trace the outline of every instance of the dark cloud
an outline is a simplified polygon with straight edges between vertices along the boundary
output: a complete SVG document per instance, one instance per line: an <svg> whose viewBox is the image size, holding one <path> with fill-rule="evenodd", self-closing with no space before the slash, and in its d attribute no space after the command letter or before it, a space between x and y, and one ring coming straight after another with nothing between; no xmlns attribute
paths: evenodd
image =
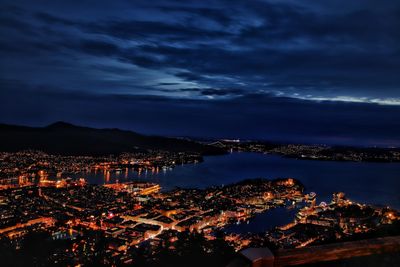
<svg viewBox="0 0 400 267"><path fill-rule="evenodd" d="M88 40L81 42L80 47L78 48L80 48L82 52L91 54L95 55L106 56L115 55L119 53L120 51L119 47L111 43L102 41L92 40Z"/></svg>
<svg viewBox="0 0 400 267"><path fill-rule="evenodd" d="M163 86L178 85L180 85L180 83L172 82L160 82L162 83L158 83L158 85Z"/></svg>
<svg viewBox="0 0 400 267"><path fill-rule="evenodd" d="M53 25L57 24L69 26L83 26L84 24L63 18L55 16L45 12L39 12L35 14L35 16L36 18L41 21L48 24Z"/></svg>
<svg viewBox="0 0 400 267"><path fill-rule="evenodd" d="M241 95L244 93L243 90L237 89L203 89L201 92L202 95L215 96L232 96Z"/></svg>
<svg viewBox="0 0 400 267"><path fill-rule="evenodd" d="M25 34L31 34L32 32L31 28L29 24L21 21L15 18L5 16L1 16L3 17L0 17L0 27L5 28L14 29Z"/></svg>
<svg viewBox="0 0 400 267"><path fill-rule="evenodd" d="M144 38L146 40L155 40L152 38L162 38L165 40L175 40L173 41L186 40L189 38L215 38L228 35L226 32L210 29L199 28L194 25L190 25L185 23L179 23L179 24L154 21L122 20L114 20L112 21L108 21L104 23L92 24L85 25L85 30L95 33L104 34L124 39Z"/></svg>
<svg viewBox="0 0 400 267"><path fill-rule="evenodd" d="M187 92L199 95L200 96L212 96L210 97L218 96L223 97L221 96L228 97L226 96L232 97L236 97L246 95L246 92L240 89L230 88L181 88L177 89L159 89L160 91L165 92Z"/></svg>
<svg viewBox="0 0 400 267"><path fill-rule="evenodd" d="M229 15L229 11L234 11L227 8L226 7L225 12L221 12L221 9L215 8L199 7L195 8L197 7L167 6L163 6L159 8L163 11L174 13L185 13L189 15L190 16L196 16L200 18L206 18L214 21L224 26L228 26L234 23L235 18L234 17L234 16Z"/></svg>
<svg viewBox="0 0 400 267"><path fill-rule="evenodd" d="M182 78L189 81L193 81L202 80L203 78L202 76L188 71L183 71L185 72L179 72L174 75L180 78Z"/></svg>

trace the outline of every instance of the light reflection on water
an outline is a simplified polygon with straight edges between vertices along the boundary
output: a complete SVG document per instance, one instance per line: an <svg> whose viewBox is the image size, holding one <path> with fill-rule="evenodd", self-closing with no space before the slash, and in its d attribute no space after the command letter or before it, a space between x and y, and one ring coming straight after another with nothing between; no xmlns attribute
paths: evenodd
<svg viewBox="0 0 400 267"><path fill-rule="evenodd" d="M289 209L286 207L275 207L277 208L270 209L261 213L257 214L246 222L242 222L238 224L233 224L225 227L224 231L228 233L249 233L247 232L255 233L259 233L267 231L272 229L275 227L282 226L292 222L298 209Z"/></svg>
<svg viewBox="0 0 400 267"><path fill-rule="evenodd" d="M84 176L91 183L102 184L107 180L111 182L119 181L144 180L159 183L165 191L178 187L188 187L203 188L215 185L230 184L248 178L264 177L272 179L279 177L292 177L301 181L305 186L307 192L313 191L317 193L317 201L330 201L333 192L344 191L349 199L363 203L379 205L389 205L400 210L400 163L343 162L287 159L276 155L266 155L254 153L234 153L226 155L205 157L204 163L177 166L171 170L160 170L159 172L143 171L139 174L136 170L130 169L119 172L111 172L105 175L103 172L79 174L74 176L79 177Z"/></svg>

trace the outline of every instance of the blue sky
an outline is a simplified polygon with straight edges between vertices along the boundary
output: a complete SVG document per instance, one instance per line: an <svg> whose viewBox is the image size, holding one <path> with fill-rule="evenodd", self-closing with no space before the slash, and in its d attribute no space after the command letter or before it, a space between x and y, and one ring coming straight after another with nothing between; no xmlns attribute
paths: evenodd
<svg viewBox="0 0 400 267"><path fill-rule="evenodd" d="M245 113L255 107L260 113L242 119L251 120L258 124L283 114L301 121L313 121L313 128L319 125L303 107L307 105L330 118L341 129L350 129L345 138L352 139L362 120L365 110L385 110L374 117L378 121L362 122L364 126L371 129L382 120L388 122L376 136L368 137L368 142L398 144L398 124L400 100L400 1L341 1L296 1L292 0L272 1L36 1L2 0L0 20L0 81L2 102L0 120L7 123L42 124L58 118L106 127L111 126L112 120L103 119L104 113L111 114L115 112L99 104L98 99L109 99L109 106L121 109L120 98L131 101L113 122L120 127L154 133L213 135L233 135L227 124L223 130L198 131L186 130L181 125L188 122L177 117L182 108L196 106L192 117L206 108L224 106L215 119L213 115L204 119L225 124L220 118L236 112L235 104ZM167 105L171 116L168 120L177 125L173 130L159 129L158 114L165 111L158 109L160 103ZM149 109L155 116L141 115L147 119L138 125L136 116L128 113L135 106L139 106L144 110ZM340 109L350 109L354 127L343 128ZM242 135L269 138L268 131L261 133L256 128ZM288 130L277 127L276 132L292 138ZM99 115L89 114L86 106L95 106ZM338 115L326 114L333 105ZM314 138L304 130L299 130L300 134ZM341 140L335 131L328 135ZM143 105L144 98L149 104ZM293 110L291 104L299 109ZM191 123L188 128L195 129Z"/></svg>

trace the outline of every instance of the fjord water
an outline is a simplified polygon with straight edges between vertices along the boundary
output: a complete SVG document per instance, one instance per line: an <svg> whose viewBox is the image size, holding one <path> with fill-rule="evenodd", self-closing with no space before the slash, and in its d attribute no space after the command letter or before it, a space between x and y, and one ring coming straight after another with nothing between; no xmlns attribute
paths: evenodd
<svg viewBox="0 0 400 267"><path fill-rule="evenodd" d="M267 155L255 153L234 153L221 156L206 156L203 163L182 165L168 170L160 170L157 174L150 171L143 172L139 175L136 171L131 170L111 173L108 182L113 182L117 179L121 182L137 179L159 183L165 191L178 187L203 188L216 185L225 185L249 178L263 177L271 179L281 177L292 177L301 181L305 186L307 192L313 191L317 193L317 201L330 201L333 192L341 191L346 193L347 197L353 201L380 206L390 206L400 210L400 163L343 162L333 161L301 160L283 157L276 155ZM103 184L106 178L102 172L85 174L90 183Z"/></svg>
<svg viewBox="0 0 400 267"><path fill-rule="evenodd" d="M247 232L255 233L259 233L267 231L272 229L277 226L282 226L292 222L298 209L289 209L285 207L278 207L263 212L256 215L245 223L235 224L229 225L224 228L224 231L228 233L249 233Z"/></svg>

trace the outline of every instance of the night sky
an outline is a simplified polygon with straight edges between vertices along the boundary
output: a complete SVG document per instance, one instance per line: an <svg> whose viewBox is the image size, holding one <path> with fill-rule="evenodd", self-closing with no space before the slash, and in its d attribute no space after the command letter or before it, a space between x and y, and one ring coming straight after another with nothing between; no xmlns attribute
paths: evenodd
<svg viewBox="0 0 400 267"><path fill-rule="evenodd" d="M98 127L114 127L152 134L178 136L248 138L298 142L391 146L400 146L400 1L345 0L315 1L308 0L228 1L98 1L70 0L66 1L42 0L32 1L0 0L0 122L6 123L41 126L60 120L82 125Z"/></svg>

